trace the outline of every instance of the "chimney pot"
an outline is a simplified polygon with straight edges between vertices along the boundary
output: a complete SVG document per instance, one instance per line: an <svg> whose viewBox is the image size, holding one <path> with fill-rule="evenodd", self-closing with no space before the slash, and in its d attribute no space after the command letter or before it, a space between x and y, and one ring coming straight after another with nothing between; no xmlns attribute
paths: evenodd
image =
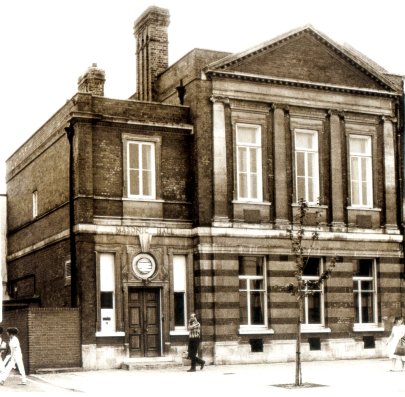
<svg viewBox="0 0 405 397"><path fill-rule="evenodd" d="M97 67L97 63L92 63L92 66L88 68L86 72L81 76L79 77L78 82L78 91L81 92L91 93L91 94L100 96L104 96L105 71Z"/></svg>

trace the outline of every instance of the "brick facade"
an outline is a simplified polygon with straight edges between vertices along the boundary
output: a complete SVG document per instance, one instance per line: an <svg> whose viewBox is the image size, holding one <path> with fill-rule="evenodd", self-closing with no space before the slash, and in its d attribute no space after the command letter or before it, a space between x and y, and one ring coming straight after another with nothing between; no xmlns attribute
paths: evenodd
<svg viewBox="0 0 405 397"><path fill-rule="evenodd" d="M11 326L19 328L19 332L18 336L23 354L24 365L27 373L35 373L37 369L50 368L68 368L81 367L80 315L78 309L58 308L31 308L8 310L4 312L3 321L2 325L4 329Z"/></svg>
<svg viewBox="0 0 405 397"><path fill-rule="evenodd" d="M82 362L84 368L115 368L132 356L171 356L180 363L188 335L178 314L196 312L202 326L204 356L211 362L220 363L284 361L295 359L296 299L276 288L294 280L294 260L288 231L298 211L295 136L300 131L316 135L319 205L311 205L305 221L309 231L316 225L315 212L320 212L319 238L312 253L325 266L332 257L338 258L332 277L323 285L321 318L303 330L303 359L359 358L384 356L384 343L394 317L402 313L402 222L400 209L401 191L398 179L403 167L398 139L403 127L398 103L403 91L399 78L381 70L364 57L340 46L309 26L237 55L196 49L168 68L167 63L167 41L168 11L153 7L136 21L138 87L132 100L103 98L103 81L93 85L83 80L78 93L8 160L8 273L10 294L17 300L31 299L44 308L70 307L72 284L77 282ZM245 199L239 192L244 170L236 132L241 125L259 133L257 156L258 196ZM369 205L357 205L351 189L350 140L353 136L368 140L371 175L367 181ZM242 263L247 258L264 264L261 310L260 326L247 326L244 312L257 309L244 307ZM359 309L353 282L363 261L373 267L373 306ZM69 196L69 143L64 128L69 124L73 131L73 196ZM76 249L77 279L66 274L72 246ZM74 235L69 232L69 209L74 204ZM37 192L37 214L33 217L33 194ZM134 194L133 185L152 194ZM103 75L94 64L90 71L99 77ZM178 86L185 90L182 105L178 93ZM179 278L176 272L184 265L187 272ZM112 262L112 272L104 276ZM369 312L376 316L369 321Z"/></svg>

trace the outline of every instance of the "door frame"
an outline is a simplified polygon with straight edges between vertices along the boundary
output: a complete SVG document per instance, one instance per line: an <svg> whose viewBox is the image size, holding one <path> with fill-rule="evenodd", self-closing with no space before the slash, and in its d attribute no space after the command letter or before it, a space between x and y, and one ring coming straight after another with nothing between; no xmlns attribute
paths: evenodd
<svg viewBox="0 0 405 397"><path fill-rule="evenodd" d="M131 356L131 352L129 340L130 334L130 326L129 313L130 303L129 305L130 294L132 290L143 290L144 292L148 290L153 290L158 292L157 302L159 306L158 312L159 320L158 322L159 326L159 344L160 342L159 355L160 357L164 355L164 349L163 342L164 344L163 331L163 318L162 311L163 313L162 303L163 287L159 286L131 285L133 286L128 286L127 293L127 299L126 305L127 307L126 312L127 324L126 324L128 339L128 355Z"/></svg>

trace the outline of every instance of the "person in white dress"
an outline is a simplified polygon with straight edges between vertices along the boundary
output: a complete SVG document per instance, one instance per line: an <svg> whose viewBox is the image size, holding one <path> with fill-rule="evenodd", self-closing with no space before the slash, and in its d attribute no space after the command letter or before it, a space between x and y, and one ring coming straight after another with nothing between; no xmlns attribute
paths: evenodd
<svg viewBox="0 0 405 397"><path fill-rule="evenodd" d="M22 353L18 337L17 338L18 329L14 327L9 327L11 328L7 328L7 334L9 335L9 339L10 357L6 359L5 369L0 375L0 385L4 385L4 383L13 368L17 367L20 373L21 377L21 385L27 385L27 380L23 360Z"/></svg>
<svg viewBox="0 0 405 397"><path fill-rule="evenodd" d="M3 327L0 327L0 373L4 372L5 368L3 358L4 352L6 351L6 347L7 347L6 343L3 339Z"/></svg>
<svg viewBox="0 0 405 397"><path fill-rule="evenodd" d="M404 369L404 364L405 356L399 356L395 354L396 347L401 338L405 336L405 326L403 323L404 321L402 317L395 317L394 324L391 333L386 342L387 346L387 354L391 361L391 371L395 371L397 360L401 360L402 365L402 369Z"/></svg>

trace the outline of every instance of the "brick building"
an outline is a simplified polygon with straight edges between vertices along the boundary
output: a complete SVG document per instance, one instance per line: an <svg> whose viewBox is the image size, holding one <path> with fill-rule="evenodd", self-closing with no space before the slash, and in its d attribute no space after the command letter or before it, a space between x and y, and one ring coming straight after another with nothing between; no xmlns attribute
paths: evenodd
<svg viewBox="0 0 405 397"><path fill-rule="evenodd" d="M390 330L392 319L403 311L401 169L400 151L403 132L402 78L392 75L352 48L343 47L308 25L238 54L195 49L169 67L168 63L168 10L151 6L135 21L137 92L128 101L104 97L105 72L94 65L79 79L78 93L61 108L7 161L8 233L8 288L13 300L29 300L41 307L79 307L81 314L82 363L84 368L117 367L129 357L172 357L179 362L187 341L186 320L194 310L202 324L204 356L211 362L220 363L281 361L295 358L296 304L294 298L274 287L293 281L295 264L288 232L302 197L309 203L308 230L314 230L314 210L322 213L319 234L304 276L309 279L321 273L331 257L339 258L332 278L305 300L302 330L304 359L379 357L384 354L384 339Z"/></svg>

